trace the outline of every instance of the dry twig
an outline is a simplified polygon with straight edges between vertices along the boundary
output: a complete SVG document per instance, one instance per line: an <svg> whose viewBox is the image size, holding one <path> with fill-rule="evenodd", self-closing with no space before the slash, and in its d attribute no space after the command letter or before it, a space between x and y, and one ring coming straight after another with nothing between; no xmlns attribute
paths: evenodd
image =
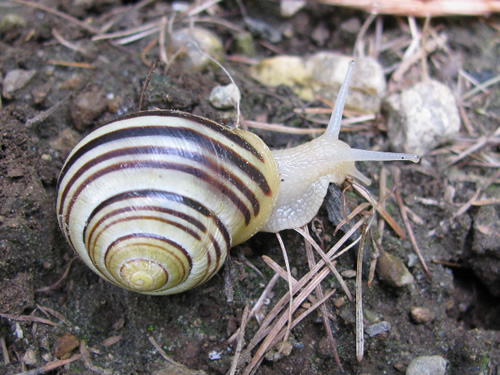
<svg viewBox="0 0 500 375"><path fill-rule="evenodd" d="M72 263L79 258L76 256L72 258L71 258L66 267L65 271L59 280L58 280L53 284L49 286L40 288L41 289L36 289L35 292L49 292L58 288L64 280L68 275L70 271Z"/></svg>
<svg viewBox="0 0 500 375"><path fill-rule="evenodd" d="M464 16L471 16L488 15L492 13L500 11L500 1L494 0L407 0L403 1L399 0L319 0L320 2L331 5L344 6L356 8L375 14L412 15L417 17L463 15Z"/></svg>
<svg viewBox="0 0 500 375"><path fill-rule="evenodd" d="M10 359L7 346L6 343L5 337L1 335L0 340L0 346L2 350L4 364L8 364L10 363Z"/></svg>
<svg viewBox="0 0 500 375"><path fill-rule="evenodd" d="M23 315L17 316L9 314L1 313L0 312L0 317L3 317L7 319L18 321L25 321L39 323L50 325L58 328L58 324L50 320L34 316L28 315Z"/></svg>

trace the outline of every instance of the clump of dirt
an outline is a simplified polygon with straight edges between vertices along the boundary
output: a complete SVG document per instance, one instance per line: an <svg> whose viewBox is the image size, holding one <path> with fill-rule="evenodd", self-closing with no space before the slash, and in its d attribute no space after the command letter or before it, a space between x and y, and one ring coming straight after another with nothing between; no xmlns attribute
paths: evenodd
<svg viewBox="0 0 500 375"><path fill-rule="evenodd" d="M135 294L111 285L92 273L72 252L59 231L55 209L57 175L72 147L85 135L103 123L136 110L149 69L149 62L161 55L155 44L158 33L121 46L117 40L91 40L108 21L113 32L161 21L161 15L172 15L171 5L158 2L87 1L75 6L69 1L46 2L47 7L89 22L81 25L40 8L24 5L5 8L0 20L13 15L13 25L0 33L0 77L16 69L37 71L33 79L1 100L0 124L0 337L4 354L0 374L10 374L57 364L61 337L74 337L79 347L70 355L71 363L53 373L102 372L136 374L159 373L166 367L153 341L175 361L208 374L228 373L237 343L227 341L237 332L245 306L255 304L274 273L261 258L264 254L283 265L281 249L275 235L261 233L233 250L229 267L202 286L179 295L160 297ZM498 226L499 222L497 156L500 91L493 86L461 108L467 121L458 142L426 155L419 166L399 166L402 182L398 188L410 212L415 239L432 275L431 280L416 256L410 240L403 240L391 229L385 229L380 249L399 258L412 275L413 282L400 288L375 277L368 288L368 270L362 283L366 326L386 321L388 329L372 337L366 335L365 359L360 363L356 360L355 307L341 291L340 282L330 274L323 283L326 290L338 289L326 306L345 373L401 373L416 356L439 355L449 360L449 374L498 373L500 361L499 312L500 308ZM293 109L320 104L301 102L287 87L265 88L248 79L246 62L277 53L303 55L325 49L351 54L360 27L368 16L361 12L315 4L311 4L289 19L282 18L269 2L255 2L246 10L254 23L245 23L240 8L231 2L209 8L208 27L221 37L229 57L225 62L241 89L244 118L286 123L295 127L311 127L310 120ZM429 58L431 74L446 83L459 95L465 72L482 82L498 75L498 18L485 19L432 19L433 28L446 33L448 43ZM234 122L234 114L218 111L207 102L211 87L229 82L226 75L214 67L190 75L172 61L171 65L160 64L152 76L144 98L144 108L180 109L223 122ZM313 313L292 330L288 339L290 355L268 356L259 367L256 374L340 374L319 313ZM308 271L303 239L293 231L283 233L294 277L299 278ZM352 134L342 135L349 143L385 146L383 117ZM310 226L316 240L326 249L339 240L324 208ZM252 31L257 56L239 56L233 29ZM355 278L348 278L356 268L355 251L338 258L337 267L350 291L355 291ZM383 40L393 41L403 33L409 34L404 20L384 15ZM308 138L257 130L258 134L273 148L296 144ZM378 60L388 68L400 63L404 50L396 42L380 53ZM280 279L258 314L261 319L287 291L288 283ZM480 137L491 137L480 147L449 167L447 158L473 146ZM388 199L386 211L404 228L396 200ZM259 329L259 322L252 318L246 329L246 342ZM363 164L362 171L378 179L380 165ZM376 251L367 242L365 260L367 270ZM233 287L233 300L229 302L223 288L229 279ZM421 73L415 66L404 78L412 83ZM358 197L348 193L346 200L356 208ZM415 318L415 311L424 311L425 319Z"/></svg>

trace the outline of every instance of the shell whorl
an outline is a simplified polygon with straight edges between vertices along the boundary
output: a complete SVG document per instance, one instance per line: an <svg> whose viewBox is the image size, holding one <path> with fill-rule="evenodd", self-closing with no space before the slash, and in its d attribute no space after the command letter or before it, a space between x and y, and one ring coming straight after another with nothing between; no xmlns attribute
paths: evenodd
<svg viewBox="0 0 500 375"><path fill-rule="evenodd" d="M70 154L61 172L58 184L57 212L60 226L71 246L92 269L107 280L127 289L149 294L169 294L181 292L194 287L208 280L221 268L230 247L247 240L264 225L272 210L279 184L277 169L270 151L257 136L241 130L230 130L212 121L183 112L171 111L146 111L124 117L101 127L83 139Z"/></svg>

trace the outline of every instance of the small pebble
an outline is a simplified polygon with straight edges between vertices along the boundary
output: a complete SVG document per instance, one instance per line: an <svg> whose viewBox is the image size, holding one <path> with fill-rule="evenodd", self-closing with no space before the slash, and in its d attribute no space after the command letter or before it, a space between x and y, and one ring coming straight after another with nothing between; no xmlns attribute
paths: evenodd
<svg viewBox="0 0 500 375"><path fill-rule="evenodd" d="M306 5L307 1L305 0L281 0L280 3L280 11L282 16L285 17L291 17L299 11Z"/></svg>
<svg viewBox="0 0 500 375"><path fill-rule="evenodd" d="M377 275L383 280L389 284L396 287L401 287L410 284L414 283L414 277L408 270L401 259L394 255L392 255L386 252L382 252L378 260L377 267Z"/></svg>
<svg viewBox="0 0 500 375"><path fill-rule="evenodd" d="M333 352L331 346L327 337L325 336L318 342L317 351L318 355L322 358L330 358L333 356Z"/></svg>
<svg viewBox="0 0 500 375"><path fill-rule="evenodd" d="M79 339L74 335L68 332L66 332L63 336L59 337L56 341L55 354L56 357L62 359L69 358L73 350L79 347L80 343Z"/></svg>
<svg viewBox="0 0 500 375"><path fill-rule="evenodd" d="M348 278L347 279L356 277L356 271L354 270L345 270L341 272L341 274L344 278Z"/></svg>
<svg viewBox="0 0 500 375"><path fill-rule="evenodd" d="M284 357L286 357L290 355L293 349L293 345L289 342L287 341L285 342L281 342L279 343L269 351L267 352L265 356L266 360L271 361L277 361Z"/></svg>
<svg viewBox="0 0 500 375"><path fill-rule="evenodd" d="M240 32L236 34L236 48L238 52L239 53L246 56L255 56L257 52L256 53L255 43L252 34L248 32Z"/></svg>
<svg viewBox="0 0 500 375"><path fill-rule="evenodd" d="M25 353L22 358L22 362L27 365L32 366L36 364L37 363L37 359L36 352L32 349L28 349Z"/></svg>
<svg viewBox="0 0 500 375"><path fill-rule="evenodd" d="M282 55L263 59L258 64L254 65L250 68L250 76L264 85L273 87L281 85L289 86L293 88L297 87L304 86L311 75L306 69L303 59L297 56Z"/></svg>
<svg viewBox="0 0 500 375"><path fill-rule="evenodd" d="M227 85L214 87L211 92L209 99L210 102L215 108L222 109L236 108L236 105L240 102L241 98L240 92L238 88L235 84L232 83Z"/></svg>
<svg viewBox="0 0 500 375"><path fill-rule="evenodd" d="M223 351L222 351L213 350L208 353L208 358L212 361L216 361L221 359L222 357Z"/></svg>
<svg viewBox="0 0 500 375"><path fill-rule="evenodd" d="M36 70L28 70L16 69L8 72L4 80L2 94L4 98L10 99L12 98L12 94L16 91L26 86L30 81L36 74Z"/></svg>
<svg viewBox="0 0 500 375"><path fill-rule="evenodd" d="M434 313L429 309L424 307L412 306L410 312L411 316L414 322L418 324L424 324L429 323L433 321L435 317Z"/></svg>
<svg viewBox="0 0 500 375"><path fill-rule="evenodd" d="M365 333L369 335L371 337L373 337L381 333L389 331L392 327L390 323L386 321L381 321L383 322L376 323L365 327Z"/></svg>
<svg viewBox="0 0 500 375"><path fill-rule="evenodd" d="M214 33L206 29L197 27L191 29L185 28L175 31L169 35L168 52L170 56L177 55L176 61L178 60L181 62L183 70L188 73L201 72L213 63L213 59L219 62L223 60L223 45L221 39Z"/></svg>
<svg viewBox="0 0 500 375"><path fill-rule="evenodd" d="M392 95L385 100L384 105L388 113L388 129L390 142L393 148L408 153L425 154L442 144L454 140L458 133L460 126L460 119L454 95L448 87L437 81L430 80L421 82L399 94Z"/></svg>
<svg viewBox="0 0 500 375"><path fill-rule="evenodd" d="M259 37L267 40L272 43L277 43L281 41L282 37L281 31L276 27L266 22L260 18L246 17L245 16L244 20L247 27L250 32L255 35Z"/></svg>
<svg viewBox="0 0 500 375"><path fill-rule="evenodd" d="M34 88L31 92L32 97L36 105L37 104L41 104L45 99L49 93L52 87L52 83L51 82L47 82Z"/></svg>
<svg viewBox="0 0 500 375"><path fill-rule="evenodd" d="M411 361L406 371L406 375L445 375L446 373L447 361L440 356L423 356L415 358Z"/></svg>
<svg viewBox="0 0 500 375"><path fill-rule="evenodd" d="M75 128L80 131L84 131L92 122L95 119L107 108L107 101L103 92L97 88L94 87L89 90L79 93L72 101L72 105L70 109L71 114Z"/></svg>
<svg viewBox="0 0 500 375"><path fill-rule="evenodd" d="M0 24L0 35L3 37L8 34L12 34L9 40L16 38L21 32L23 30L27 27L27 23L26 19L19 15L15 14L7 14L1 19Z"/></svg>

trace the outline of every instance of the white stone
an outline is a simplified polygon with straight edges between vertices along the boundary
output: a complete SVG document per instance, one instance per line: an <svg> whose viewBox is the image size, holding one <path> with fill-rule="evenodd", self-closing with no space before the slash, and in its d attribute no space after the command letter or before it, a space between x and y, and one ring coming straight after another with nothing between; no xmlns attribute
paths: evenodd
<svg viewBox="0 0 500 375"><path fill-rule="evenodd" d="M211 92L209 99L210 103L216 108L221 109L236 108L237 104L239 104L241 99L241 95L239 89L235 84L232 83L227 85L214 87Z"/></svg>
<svg viewBox="0 0 500 375"><path fill-rule="evenodd" d="M28 70L16 69L8 72L4 80L2 93L5 98L9 99L13 98L11 94L20 89L26 86L29 82L36 74L36 70Z"/></svg>
<svg viewBox="0 0 500 375"><path fill-rule="evenodd" d="M393 149L423 155L440 145L453 140L458 133L460 126L460 119L455 98L448 87L437 81L429 80L417 84L399 94L392 95L385 100L384 105L388 113L388 124L389 138Z"/></svg>
<svg viewBox="0 0 500 375"><path fill-rule="evenodd" d="M406 375L445 375L446 373L447 361L440 356L434 355L436 356L423 356L414 358L410 363L406 371Z"/></svg>
<svg viewBox="0 0 500 375"><path fill-rule="evenodd" d="M280 5L280 11L282 16L285 17L291 17L304 7L307 3L307 1L305 0L281 0Z"/></svg>

